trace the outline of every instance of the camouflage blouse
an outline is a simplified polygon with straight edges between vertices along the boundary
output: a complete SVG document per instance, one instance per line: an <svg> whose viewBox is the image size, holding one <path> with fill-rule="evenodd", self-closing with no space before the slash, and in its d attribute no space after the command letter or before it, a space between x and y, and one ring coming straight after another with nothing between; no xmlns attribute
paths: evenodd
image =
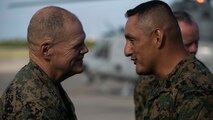
<svg viewBox="0 0 213 120"><path fill-rule="evenodd" d="M17 74L12 82L8 87L1 97L0 114L0 119L3 120L10 120L14 119L17 120L36 119L42 120L40 119L59 120L77 120L75 113L73 104L60 84L54 84L40 68L35 64L31 62L29 62L29 64L23 67Z"/></svg>
<svg viewBox="0 0 213 120"><path fill-rule="evenodd" d="M147 76L143 76L136 85L134 92L135 112L136 120L207 120L213 120L213 76L207 68L199 61L193 56L189 56L189 57L181 61L175 68L167 77L166 79L162 80L157 80L154 75Z"/></svg>

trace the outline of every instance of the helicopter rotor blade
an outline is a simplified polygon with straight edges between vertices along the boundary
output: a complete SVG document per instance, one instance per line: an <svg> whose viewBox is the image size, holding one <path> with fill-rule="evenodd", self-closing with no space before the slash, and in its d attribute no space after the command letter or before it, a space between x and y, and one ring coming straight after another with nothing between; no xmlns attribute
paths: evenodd
<svg viewBox="0 0 213 120"><path fill-rule="evenodd" d="M18 8L29 7L43 5L57 4L64 3L70 3L85 2L100 1L108 1L106 0L50 0L40 1L36 0L38 1L23 1L19 2L21 1L18 2L18 1L10 3L8 6L8 8L13 8L11 9L15 8ZM111 0L107 0L109 1Z"/></svg>

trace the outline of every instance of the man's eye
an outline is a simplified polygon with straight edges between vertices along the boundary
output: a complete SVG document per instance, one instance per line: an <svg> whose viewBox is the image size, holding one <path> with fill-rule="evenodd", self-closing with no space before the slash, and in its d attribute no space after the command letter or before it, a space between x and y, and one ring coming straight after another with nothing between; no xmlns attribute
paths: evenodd
<svg viewBox="0 0 213 120"><path fill-rule="evenodd" d="M130 41L129 39L130 44L134 45L135 40L131 39Z"/></svg>
<svg viewBox="0 0 213 120"><path fill-rule="evenodd" d="M136 39L131 38L128 40L132 42Z"/></svg>
<svg viewBox="0 0 213 120"><path fill-rule="evenodd" d="M130 38L130 41L134 41L135 39L134 38Z"/></svg>

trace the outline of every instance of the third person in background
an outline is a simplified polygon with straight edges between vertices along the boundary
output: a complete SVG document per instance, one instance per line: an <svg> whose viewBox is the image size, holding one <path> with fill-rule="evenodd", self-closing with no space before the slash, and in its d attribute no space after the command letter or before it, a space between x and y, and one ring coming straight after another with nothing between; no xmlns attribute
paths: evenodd
<svg viewBox="0 0 213 120"><path fill-rule="evenodd" d="M188 52L195 54L197 50L199 35L197 24L184 12L178 12L174 15L168 5L161 1L151 1L139 5L133 9L128 10L126 14L128 20L125 29L126 44L125 47L125 55L133 60L136 67L136 71L138 74L143 76L142 78L136 86L134 95L136 118L137 120L148 119L208 119L212 118L212 112L213 98L212 94L213 88L213 79L212 75L202 62L196 59L194 55L189 55ZM192 27L194 36L189 37L190 33ZM181 17L181 13L185 15L185 17ZM181 32L186 32L183 34L181 38ZM182 42L182 38L187 42ZM179 26L183 28L179 28L178 22ZM148 77L144 75L148 75Z"/></svg>
<svg viewBox="0 0 213 120"><path fill-rule="evenodd" d="M186 50L187 51L191 54L196 54L198 50L199 35L199 31L198 26L197 24L187 12L183 11L175 11L174 14L178 22L181 32L183 43Z"/></svg>

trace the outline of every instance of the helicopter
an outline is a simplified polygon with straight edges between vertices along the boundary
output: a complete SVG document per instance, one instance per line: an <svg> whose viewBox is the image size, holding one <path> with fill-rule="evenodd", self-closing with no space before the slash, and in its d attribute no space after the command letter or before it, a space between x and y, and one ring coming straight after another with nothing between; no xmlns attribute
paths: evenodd
<svg viewBox="0 0 213 120"><path fill-rule="evenodd" d="M125 40L124 35L122 27L120 30L112 32L108 35L97 41L95 48L93 49L85 56L84 61L84 72L88 77L88 81L91 82L100 81L100 80L105 84L104 82L108 81L106 80L111 80L116 81L123 85L123 86L120 91L121 95L125 96L130 94L130 89L132 89L134 84L137 80L139 76L136 74L135 67L131 60L126 58L124 54L123 47L125 44Z"/></svg>

